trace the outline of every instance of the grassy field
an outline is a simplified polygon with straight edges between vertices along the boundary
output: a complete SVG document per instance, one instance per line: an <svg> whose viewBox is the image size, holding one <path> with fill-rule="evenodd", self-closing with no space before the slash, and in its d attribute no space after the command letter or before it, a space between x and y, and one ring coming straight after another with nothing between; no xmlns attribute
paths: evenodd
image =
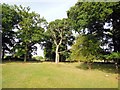
<svg viewBox="0 0 120 90"><path fill-rule="evenodd" d="M118 80L115 78L118 76L115 72L114 74L114 68L110 68L112 67L109 65L104 65L102 66L97 64L92 67L95 68L91 70L87 70L85 65L81 63L61 63L57 64L49 62L37 63L21 63L19 62L15 63L11 62L13 63L6 63L2 64L2 69L3 71L2 76L3 74L2 81L2 87L5 88L117 88L118 86ZM107 67L109 68L106 68Z"/></svg>

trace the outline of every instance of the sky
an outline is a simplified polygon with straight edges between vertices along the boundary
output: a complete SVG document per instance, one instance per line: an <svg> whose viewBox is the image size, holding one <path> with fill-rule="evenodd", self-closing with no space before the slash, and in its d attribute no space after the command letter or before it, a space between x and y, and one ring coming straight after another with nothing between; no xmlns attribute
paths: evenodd
<svg viewBox="0 0 120 90"><path fill-rule="evenodd" d="M0 2L9 4L10 5L15 5L13 4L20 5L21 5L25 7L29 6L31 9L31 11L35 11L35 12L40 14L40 16L45 18L48 22L53 21L56 19L58 19L67 18L67 14L66 11L69 10L70 7L75 5L75 2L76 4L78 0L0 0ZM40 47L39 45L35 45L38 47L37 51L37 55L40 56L44 56L43 51Z"/></svg>
<svg viewBox="0 0 120 90"><path fill-rule="evenodd" d="M40 14L42 18L43 16L48 22L52 21L56 19L60 19L68 17L67 16L66 11L70 9L69 8L72 6L74 6L74 5L78 0L1 0L2 4L3 2L11 5L17 4L15 5L21 5L27 7L28 5L31 9L31 11L35 11L35 12Z"/></svg>

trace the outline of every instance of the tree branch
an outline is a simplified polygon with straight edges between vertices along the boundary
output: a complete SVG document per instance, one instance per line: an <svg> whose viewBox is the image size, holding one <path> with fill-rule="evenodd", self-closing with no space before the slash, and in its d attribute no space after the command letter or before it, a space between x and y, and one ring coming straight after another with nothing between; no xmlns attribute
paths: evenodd
<svg viewBox="0 0 120 90"><path fill-rule="evenodd" d="M58 53L62 53L67 51L69 50L66 50L62 51L58 52Z"/></svg>
<svg viewBox="0 0 120 90"><path fill-rule="evenodd" d="M63 36L63 32L61 30L60 37L61 37L60 41L58 45L61 45L63 37L62 34Z"/></svg>
<svg viewBox="0 0 120 90"><path fill-rule="evenodd" d="M50 29L51 33L52 32L55 45L57 45L56 36L55 32L54 31Z"/></svg>

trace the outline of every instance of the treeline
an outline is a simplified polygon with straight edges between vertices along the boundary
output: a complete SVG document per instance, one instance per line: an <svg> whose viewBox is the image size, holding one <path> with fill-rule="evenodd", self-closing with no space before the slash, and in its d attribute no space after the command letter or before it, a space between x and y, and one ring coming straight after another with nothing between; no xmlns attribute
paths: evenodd
<svg viewBox="0 0 120 90"><path fill-rule="evenodd" d="M91 68L91 65L95 59L98 60L113 60L114 63L115 61L116 68L118 71L118 62L120 62L120 2L85 2L87 3L81 2L77 2L74 6L69 9L67 13L69 19L71 20L74 30L79 33L79 35L76 40L75 44L72 47L71 52L71 58L74 59L84 61L87 63L89 68Z"/></svg>
<svg viewBox="0 0 120 90"><path fill-rule="evenodd" d="M31 12L29 7L16 6L16 5L12 6L7 4L2 4L2 59L5 59L6 52L7 53L11 54L11 58L20 59L24 60L25 62L32 59L32 53L36 53L37 48L34 44L39 44L43 47L45 59L48 60L55 61L57 64L59 61L74 60L87 62L89 67L94 60L111 60L116 63L117 68L118 66L118 62L120 62L120 2L78 2L68 10L67 13L68 18L58 19L49 23L47 22L45 18L42 17L41 18L39 14L35 12ZM71 46L71 49L68 49L68 46ZM77 35L72 32L78 33Z"/></svg>

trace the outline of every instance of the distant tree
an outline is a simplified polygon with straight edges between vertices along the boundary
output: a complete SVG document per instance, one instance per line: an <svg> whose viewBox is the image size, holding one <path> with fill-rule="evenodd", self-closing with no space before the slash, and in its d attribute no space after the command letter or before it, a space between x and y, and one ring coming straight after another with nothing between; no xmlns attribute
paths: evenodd
<svg viewBox="0 0 120 90"><path fill-rule="evenodd" d="M55 47L54 43L52 39L52 35L51 35L49 30L47 30L44 34L44 43L42 44L44 52L44 56L46 60L54 61L55 55Z"/></svg>
<svg viewBox="0 0 120 90"><path fill-rule="evenodd" d="M15 11L14 7L4 3L2 5L2 14L0 15L2 18L2 59L4 59L4 56L6 52L9 53L11 53L11 49L14 47L16 40L15 42L16 35L15 31L12 29L15 29L15 27L21 20L21 18L19 14Z"/></svg>
<svg viewBox="0 0 120 90"><path fill-rule="evenodd" d="M40 15L34 12L30 12L30 8L28 7L22 7L21 4L18 8L18 6L15 6L16 10L17 13L21 16L22 20L17 26L18 29L17 34L17 38L19 43L17 44L15 48L16 50L15 55L18 56L22 56L23 54L24 58L25 63L27 59L32 52L33 49L36 49L34 45L37 43L40 43L42 40L43 39L44 27L46 23L46 20L45 19L40 17Z"/></svg>
<svg viewBox="0 0 120 90"><path fill-rule="evenodd" d="M71 51L72 52L71 55L71 59L75 60L79 60L87 63L89 69L91 69L91 67L93 60L97 59L97 58L99 55L100 50L101 50L99 46L100 44L96 38L94 36L90 35L79 35L81 36L77 37L77 39L75 43L76 44L73 44Z"/></svg>
<svg viewBox="0 0 120 90"><path fill-rule="evenodd" d="M50 33L51 39L52 37L52 42L54 42L53 49L54 51L54 45L55 47L55 62L58 63L60 58L60 54L64 55L61 53L67 52L67 47L66 46L70 44L71 41L71 44L74 39L72 33L72 29L70 23L68 19L63 19L61 20L57 19L57 20L50 22L48 26L48 30Z"/></svg>

